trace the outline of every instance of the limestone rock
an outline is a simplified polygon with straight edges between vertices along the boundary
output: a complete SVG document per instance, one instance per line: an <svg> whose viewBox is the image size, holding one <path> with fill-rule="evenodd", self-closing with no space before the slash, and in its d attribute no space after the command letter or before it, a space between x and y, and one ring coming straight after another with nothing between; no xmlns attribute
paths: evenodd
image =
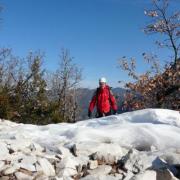
<svg viewBox="0 0 180 180"><path fill-rule="evenodd" d="M74 158L70 157L65 157L67 158L63 158L59 164L57 166L57 173L58 175L56 176L61 177L67 176L66 177L72 176L77 174L77 172L76 168L79 164Z"/></svg>
<svg viewBox="0 0 180 180"><path fill-rule="evenodd" d="M9 151L6 144L2 142L0 142L0 150L1 148L0 153L0 160L5 160L8 155L9 155Z"/></svg>
<svg viewBox="0 0 180 180"><path fill-rule="evenodd" d="M18 180L32 180L33 178L33 177L28 175L21 172L16 172L15 175L17 179Z"/></svg>
<svg viewBox="0 0 180 180"><path fill-rule="evenodd" d="M89 164L89 169L92 169L90 170L97 168L98 166L98 161L96 160L89 160L88 166Z"/></svg>
<svg viewBox="0 0 180 180"><path fill-rule="evenodd" d="M54 168L47 159L43 158L45 159L39 158L38 161L41 167L42 167L42 171L43 171L45 175L50 176L55 176L55 172Z"/></svg>
<svg viewBox="0 0 180 180"><path fill-rule="evenodd" d="M99 166L95 169L89 171L90 175L106 175L110 173L112 169L112 167L108 165L103 165Z"/></svg>
<svg viewBox="0 0 180 180"><path fill-rule="evenodd" d="M157 179L160 180L178 180L173 174L172 172L167 169L165 170L158 170L157 173Z"/></svg>
<svg viewBox="0 0 180 180"><path fill-rule="evenodd" d="M131 178L131 180L156 180L156 174L157 176L156 171L151 170L147 170L144 172L139 174L134 176L134 177Z"/></svg>

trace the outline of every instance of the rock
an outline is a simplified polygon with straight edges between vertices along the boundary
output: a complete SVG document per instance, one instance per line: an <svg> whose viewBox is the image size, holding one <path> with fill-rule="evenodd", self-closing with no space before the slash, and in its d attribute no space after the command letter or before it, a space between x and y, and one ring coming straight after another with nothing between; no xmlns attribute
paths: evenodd
<svg viewBox="0 0 180 180"><path fill-rule="evenodd" d="M139 174L132 177L131 180L156 180L156 174L157 176L156 171L151 170L147 170L144 172ZM157 180L159 180L158 177Z"/></svg>
<svg viewBox="0 0 180 180"><path fill-rule="evenodd" d="M122 180L117 177L109 175L88 175L85 177L81 178L81 180Z"/></svg>
<svg viewBox="0 0 180 180"><path fill-rule="evenodd" d="M90 170L89 171L90 175L106 175L110 173L112 169L112 167L108 165L100 165L102 166L98 166L96 169Z"/></svg>
<svg viewBox="0 0 180 180"><path fill-rule="evenodd" d="M42 147L38 144L33 142L34 143L32 143L27 147L31 150L29 151L34 151L43 152L44 148Z"/></svg>
<svg viewBox="0 0 180 180"><path fill-rule="evenodd" d="M124 175L123 174L119 174L115 173L115 177L119 178L118 179L118 180L122 180L124 177Z"/></svg>
<svg viewBox="0 0 180 180"><path fill-rule="evenodd" d="M117 159L116 161L116 156L113 155L108 153L108 154L103 153L103 154L100 152L96 152L90 155L90 159L95 160L97 160L99 165L100 163L101 165L104 164L109 164L110 165L116 163Z"/></svg>
<svg viewBox="0 0 180 180"><path fill-rule="evenodd" d="M1 176L1 178L0 176L1 180L9 180L9 176Z"/></svg>
<svg viewBox="0 0 180 180"><path fill-rule="evenodd" d="M130 171L128 171L125 178L122 180L131 180L131 178L135 175Z"/></svg>
<svg viewBox="0 0 180 180"><path fill-rule="evenodd" d="M86 167L89 161L89 157L85 156L77 156L79 157L75 157L71 158L74 159L77 163L79 167L79 164L82 168L83 165L86 165Z"/></svg>
<svg viewBox="0 0 180 180"><path fill-rule="evenodd" d="M113 156L117 158L114 158L117 160L121 158L122 156L126 154L127 150L126 150L117 144L116 143L108 142L109 140L105 138L104 139L105 143L89 142L90 143L84 142L80 143L76 143L76 148L77 148L76 152L78 156L84 155L85 156L89 156L94 153L97 152L102 156L107 156L105 155L109 154Z"/></svg>
<svg viewBox="0 0 180 180"><path fill-rule="evenodd" d="M167 169L165 170L157 170L157 179L160 180L178 180L173 174L172 172Z"/></svg>
<svg viewBox="0 0 180 180"><path fill-rule="evenodd" d="M63 178L58 178L58 180L75 180L73 178L68 176L64 176Z"/></svg>
<svg viewBox="0 0 180 180"><path fill-rule="evenodd" d="M29 149L26 147L29 147L31 143L30 139L24 139L23 137L19 137L16 141L11 141L11 146L10 144L11 149L15 150L13 151L19 151L17 150L22 151L25 149ZM30 151L31 150L27 151L30 152Z"/></svg>
<svg viewBox="0 0 180 180"><path fill-rule="evenodd" d="M180 155L176 153L170 152L168 153L166 153L160 156L160 158L164 159L169 165L173 165L180 164Z"/></svg>
<svg viewBox="0 0 180 180"><path fill-rule="evenodd" d="M44 174L40 176L35 178L35 180L49 180L49 178L45 175Z"/></svg>
<svg viewBox="0 0 180 180"><path fill-rule="evenodd" d="M41 167L42 167L42 171L43 171L45 175L50 176L55 176L55 171L53 167L48 160L44 158L45 159L39 158L38 161Z"/></svg>
<svg viewBox="0 0 180 180"><path fill-rule="evenodd" d="M9 155L9 151L6 144L2 142L0 142L0 148L1 146L0 155L0 160L5 160L8 155Z"/></svg>
<svg viewBox="0 0 180 180"><path fill-rule="evenodd" d="M8 168L4 170L3 169L3 174L6 175L12 174L18 170L18 167L14 166Z"/></svg>
<svg viewBox="0 0 180 180"><path fill-rule="evenodd" d="M57 147L60 153L57 155L60 156L61 158L72 157L72 154L69 149L62 146L59 146Z"/></svg>
<svg viewBox="0 0 180 180"><path fill-rule="evenodd" d="M0 171L1 171L5 168L3 168L5 164L5 162L4 161L0 161Z"/></svg>
<svg viewBox="0 0 180 180"><path fill-rule="evenodd" d="M163 159L158 157L153 161L152 168L157 170L167 168L167 162Z"/></svg>
<svg viewBox="0 0 180 180"><path fill-rule="evenodd" d="M138 151L134 149L132 149L120 160L119 164L120 162L120 166L124 166L123 167L126 171L130 171L134 173L139 173L143 168L143 162L142 162Z"/></svg>
<svg viewBox="0 0 180 180"><path fill-rule="evenodd" d="M57 164L56 172L58 177L63 177L67 176L65 177L73 176L77 174L77 170L76 167L80 165L79 164L74 158L70 157L65 157L67 158L63 158L59 164Z"/></svg>
<svg viewBox="0 0 180 180"><path fill-rule="evenodd" d="M38 161L37 160L36 156L32 155L23 155L25 156L21 156L21 160L22 159L20 163L19 164L20 167L26 169L30 171L36 171L34 164Z"/></svg>
<svg viewBox="0 0 180 180"><path fill-rule="evenodd" d="M90 170L91 168L91 170L97 168L98 166L98 161L96 160L89 160L88 165Z"/></svg>
<svg viewBox="0 0 180 180"><path fill-rule="evenodd" d="M72 145L71 149L70 147L70 151L76 158L77 156L77 148L75 143L74 145Z"/></svg>
<svg viewBox="0 0 180 180"><path fill-rule="evenodd" d="M37 161L34 165L37 172L39 172L43 171L42 168L38 162Z"/></svg>
<svg viewBox="0 0 180 180"><path fill-rule="evenodd" d="M33 178L33 177L28 175L21 172L16 172L15 175L17 179L18 180L32 180Z"/></svg>
<svg viewBox="0 0 180 180"><path fill-rule="evenodd" d="M31 172L36 171L36 167L32 164L21 163L17 164L22 168L28 170L29 171L33 171Z"/></svg>

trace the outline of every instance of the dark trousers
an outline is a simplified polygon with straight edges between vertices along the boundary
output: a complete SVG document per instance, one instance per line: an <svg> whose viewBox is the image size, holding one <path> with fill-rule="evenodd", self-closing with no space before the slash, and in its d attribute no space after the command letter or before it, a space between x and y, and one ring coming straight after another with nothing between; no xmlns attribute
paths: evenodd
<svg viewBox="0 0 180 180"><path fill-rule="evenodd" d="M110 111L106 113L98 112L97 111L96 118L98 118L103 117L111 115L111 111Z"/></svg>

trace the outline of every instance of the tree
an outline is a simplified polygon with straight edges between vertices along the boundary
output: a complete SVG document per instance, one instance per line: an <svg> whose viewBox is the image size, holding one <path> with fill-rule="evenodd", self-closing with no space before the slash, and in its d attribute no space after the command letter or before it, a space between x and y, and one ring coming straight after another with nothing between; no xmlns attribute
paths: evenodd
<svg viewBox="0 0 180 180"><path fill-rule="evenodd" d="M24 99L24 104L23 117L23 121L28 121L28 123L43 124L47 123L48 120L49 122L48 109L48 100L46 90L46 82L44 78L44 74L45 70L42 70L41 65L42 67L43 55L39 52L32 53L32 52L27 56L29 67L29 72L26 78L26 82L25 80L22 85L25 86L24 90L26 95Z"/></svg>
<svg viewBox="0 0 180 180"><path fill-rule="evenodd" d="M52 83L52 88L54 92L58 97L58 101L57 104L59 108L58 111L59 116L62 119L58 121L75 122L76 120L79 109L76 98L77 96L77 89L81 80L81 69L78 68L76 64L73 64L73 59L70 55L69 51L66 49L62 49L60 59L60 64L59 68L54 75Z"/></svg>
<svg viewBox="0 0 180 180"><path fill-rule="evenodd" d="M179 56L180 48L180 11L175 12L171 13L168 12L170 0L152 0L152 5L153 5L152 9L148 10L145 10L145 15L146 15L151 18L152 21L145 27L144 31L148 34L152 34L157 33L165 36L165 38L162 42L160 41L156 41L157 44L161 47L165 47L173 50L174 63L176 64Z"/></svg>
<svg viewBox="0 0 180 180"><path fill-rule="evenodd" d="M152 18L152 23L147 25L145 29L146 34L159 33L164 34L167 38L162 42L157 41L158 45L172 49L174 60L170 65L166 64L165 69L161 70L157 60L157 56L155 55L144 53L142 54L144 58L147 62L151 64L151 68L146 72L140 75L137 74L136 61L132 58L129 63L126 57L121 58L120 62L120 66L123 70L127 71L129 76L134 77L132 78L136 81L132 83L127 83L126 85L131 91L131 96L128 96L128 100L131 105L131 107L135 106L135 109L141 108L154 107L174 109L180 109L179 104L180 106L179 98L180 100L180 81L179 83L180 75L180 67L179 50L180 46L179 42L180 34L180 12L176 12L171 15L168 15L169 0L152 0L153 9L146 11L145 10L145 14Z"/></svg>

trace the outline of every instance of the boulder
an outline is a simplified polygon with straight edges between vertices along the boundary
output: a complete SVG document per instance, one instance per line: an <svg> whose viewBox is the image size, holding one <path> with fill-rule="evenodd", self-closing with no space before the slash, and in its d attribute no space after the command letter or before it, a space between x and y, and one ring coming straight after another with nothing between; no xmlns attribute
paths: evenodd
<svg viewBox="0 0 180 180"><path fill-rule="evenodd" d="M166 169L164 170L157 170L157 179L160 180L178 180L173 174L170 170Z"/></svg>
<svg viewBox="0 0 180 180"><path fill-rule="evenodd" d="M58 177L66 177L64 176L68 177L73 176L77 174L77 170L76 167L80 165L79 164L74 158L70 157L65 157L67 158L63 158L60 162L59 164L58 162L56 169L56 173Z"/></svg>
<svg viewBox="0 0 180 180"><path fill-rule="evenodd" d="M0 142L0 150L1 148L0 153L0 160L6 160L7 156L9 156L9 151L7 147L6 143L2 142Z"/></svg>
<svg viewBox="0 0 180 180"><path fill-rule="evenodd" d="M18 180L33 180L33 177L28 175L21 172L17 172L16 171L15 176L17 179Z"/></svg>
<svg viewBox="0 0 180 180"><path fill-rule="evenodd" d="M89 160L88 165L90 170L91 168L91 170L97 168L98 166L98 161L96 160Z"/></svg>
<svg viewBox="0 0 180 180"><path fill-rule="evenodd" d="M128 150L130 151L123 157L122 158L119 162L120 166L122 166L124 170L133 172L134 173L139 173L144 168L143 163L140 157L139 153L140 152L134 149L130 149L132 150Z"/></svg>
<svg viewBox="0 0 180 180"><path fill-rule="evenodd" d="M156 180L156 174L157 176L156 171L150 170L146 170L146 171L132 177L131 180ZM157 180L159 180L158 178Z"/></svg>
<svg viewBox="0 0 180 180"><path fill-rule="evenodd" d="M55 169L54 168L47 159L43 158L38 158L38 161L42 169L42 170L46 176L55 176Z"/></svg>
<svg viewBox="0 0 180 180"><path fill-rule="evenodd" d="M112 169L112 167L108 165L100 165L102 166L98 166L96 169L90 170L89 171L90 175L106 175L110 173Z"/></svg>

